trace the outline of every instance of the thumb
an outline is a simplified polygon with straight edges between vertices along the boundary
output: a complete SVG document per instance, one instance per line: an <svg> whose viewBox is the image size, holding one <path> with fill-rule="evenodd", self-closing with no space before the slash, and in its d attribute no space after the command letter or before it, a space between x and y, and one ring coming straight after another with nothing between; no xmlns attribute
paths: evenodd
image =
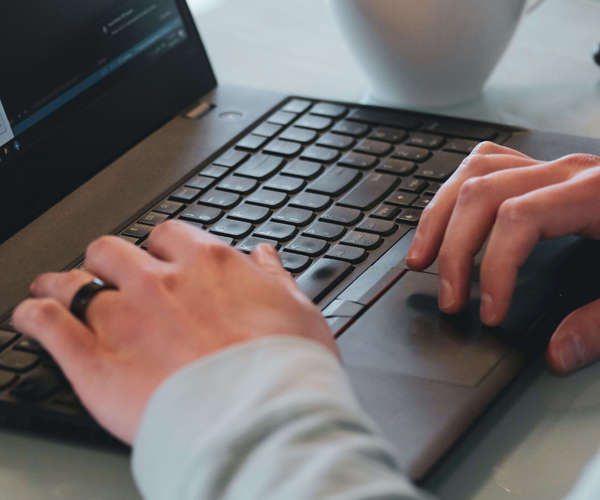
<svg viewBox="0 0 600 500"><path fill-rule="evenodd" d="M600 358L600 298L576 310L567 316L557 328L550 341L546 355L546 359L550 367L559 374L566 374L578 369Z"/></svg>
<svg viewBox="0 0 600 500"><path fill-rule="evenodd" d="M289 280L290 274L283 268L280 256L274 247L265 243L257 246L255 250L251 254L252 258L261 268L277 277L284 278Z"/></svg>

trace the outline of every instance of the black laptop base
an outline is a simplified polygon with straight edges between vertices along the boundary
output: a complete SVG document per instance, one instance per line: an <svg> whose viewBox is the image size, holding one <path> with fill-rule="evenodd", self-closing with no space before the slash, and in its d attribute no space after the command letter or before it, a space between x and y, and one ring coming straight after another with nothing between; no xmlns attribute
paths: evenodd
<svg viewBox="0 0 600 500"><path fill-rule="evenodd" d="M344 331L358 332L356 325L369 326L369 314L383 297L410 282L419 288L426 282L427 293L410 293L406 298L410 307L430 318L440 317L435 306L435 266L423 273L409 273L404 266L404 258L421 212L442 184L478 142L486 139L501 143L530 132L505 126L345 103L322 102L296 97L286 99L191 172L186 178L129 219L116 234L141 247L153 226L167 219L177 218L210 231L246 253L263 241L278 247L285 267L296 276L302 289L322 308L334 333L340 337L343 355L356 347ZM55 430L62 436L84 437L105 435L83 409L51 358L36 344L13 331L6 318L0 333L0 403L7 424L39 431ZM474 307L460 329L462 319L435 320L434 329L441 340L447 334L476 353L492 342L489 352L509 353L511 347L496 338L494 332L476 338L481 327ZM471 417L471 422L516 372L519 363L511 362L512 368L493 384L495 389L479 401ZM525 330L541 311L527 308L531 318L514 321ZM473 383L462 374L449 373L455 383ZM542 307L553 297L545 297L535 306ZM430 466L429 462L414 474L418 476ZM532 351L536 353L544 342L541 338Z"/></svg>

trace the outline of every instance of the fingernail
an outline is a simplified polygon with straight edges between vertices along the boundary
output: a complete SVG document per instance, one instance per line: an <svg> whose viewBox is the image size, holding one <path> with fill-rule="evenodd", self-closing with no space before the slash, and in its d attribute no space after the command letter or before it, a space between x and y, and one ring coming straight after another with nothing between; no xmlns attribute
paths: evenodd
<svg viewBox="0 0 600 500"><path fill-rule="evenodd" d="M450 309L454 304L454 292L452 286L448 280L442 280L440 286L439 305L440 309L445 310Z"/></svg>
<svg viewBox="0 0 600 500"><path fill-rule="evenodd" d="M563 339L559 345L558 352L558 356L565 372L571 371L581 367L587 362L586 347L581 338L581 335L573 332L563 338Z"/></svg>
<svg viewBox="0 0 600 500"><path fill-rule="evenodd" d="M490 294L484 293L481 298L480 311L481 320L486 324L493 323L496 318L496 313L494 309L494 303L493 299Z"/></svg>
<svg viewBox="0 0 600 500"><path fill-rule="evenodd" d="M420 247L419 249L421 237L417 234L415 236L407 254L406 258L407 262L410 261L414 260L418 258L420 253Z"/></svg>

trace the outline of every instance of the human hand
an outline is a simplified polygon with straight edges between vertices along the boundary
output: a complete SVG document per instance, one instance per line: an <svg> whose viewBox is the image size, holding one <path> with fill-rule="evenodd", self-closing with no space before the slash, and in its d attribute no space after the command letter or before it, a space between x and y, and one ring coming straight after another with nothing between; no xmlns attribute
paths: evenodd
<svg viewBox="0 0 600 500"><path fill-rule="evenodd" d="M536 160L515 150L486 141L477 147L443 186L423 213L407 258L408 267L417 270L426 269L437 257L440 275L439 308L446 313L456 313L464 307L468 298L474 257L489 237L480 271L481 295L481 320L490 327L500 324L508 311L518 272L538 241L573 234L595 239L600 237L600 156L575 154L547 162ZM554 333L547 350L547 361L554 370L560 373L570 372L600 357L600 299L568 315Z"/></svg>
<svg viewBox="0 0 600 500"><path fill-rule="evenodd" d="M31 285L32 298L21 303L13 313L13 322L18 330L41 342L57 361L82 401L99 423L121 440L132 443L145 408L152 394L166 378L185 365L233 345L272 335L291 335L315 340L337 354L337 348L328 326L320 312L299 289L291 275L282 268L277 252L268 245L260 245L249 257L228 246L215 237L182 222L171 221L158 226L150 235L148 253L116 237L103 237L90 245L86 253L85 270L40 275ZM86 314L87 325L80 322L69 311L70 302L78 289L91 281L95 276L116 286L118 290L100 292L91 302Z"/></svg>

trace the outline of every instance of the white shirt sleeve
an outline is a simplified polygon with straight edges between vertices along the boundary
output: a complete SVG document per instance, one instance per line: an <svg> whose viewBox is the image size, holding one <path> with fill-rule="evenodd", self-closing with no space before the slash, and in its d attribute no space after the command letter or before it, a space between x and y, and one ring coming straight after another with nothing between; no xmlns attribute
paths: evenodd
<svg viewBox="0 0 600 500"><path fill-rule="evenodd" d="M394 453L359 407L338 358L317 343L291 336L266 338L233 347L183 368L162 384L152 397L143 417L134 445L133 474L145 499L296 500L321 499L330 500L423 500L430 497L414 488L399 468Z"/></svg>

